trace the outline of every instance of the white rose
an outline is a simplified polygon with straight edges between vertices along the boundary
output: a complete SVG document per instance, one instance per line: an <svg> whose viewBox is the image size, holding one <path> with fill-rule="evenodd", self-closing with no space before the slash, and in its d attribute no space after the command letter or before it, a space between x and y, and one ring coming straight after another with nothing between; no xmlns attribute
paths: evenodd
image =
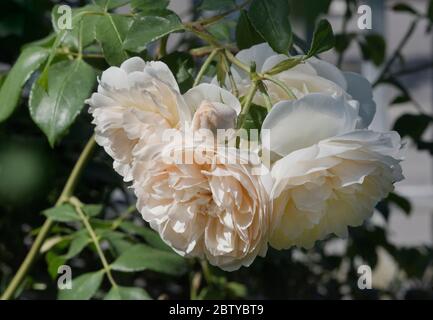
<svg viewBox="0 0 433 320"><path fill-rule="evenodd" d="M210 263L227 271L232 271L244 266L249 266L258 255L262 256L266 254L269 235L271 208L264 178L253 174L254 167L260 165L260 160L256 154L216 144L208 147L205 153L186 136L186 141L174 141L164 145L157 151L142 145L142 149L136 148L133 175L134 180L133 187L138 200L137 206L143 217L160 235L162 239L181 255L191 257L205 257ZM192 127L196 130L206 128L213 132L217 123L230 127L240 109L237 102L232 110L227 104L238 100L225 90L211 85L202 85L190 90L185 96L185 100L198 109L192 121ZM166 159L164 155L176 154L187 158L187 153L193 154L193 163L178 163Z"/></svg>
<svg viewBox="0 0 433 320"><path fill-rule="evenodd" d="M296 99L298 99L310 93L321 93L333 96L346 96L349 105L359 110L360 119L357 128L366 128L371 122L375 113L376 106L372 96L372 89L370 84L365 78L358 74L351 72L343 72L333 65L327 62L315 58L311 58L303 63L273 76L272 77L280 81L292 92ZM273 51L267 43L262 43L240 51L236 54L236 58L245 64L250 65L253 61L256 65L256 72L263 73L271 69L280 62L289 58L286 55L278 54ZM251 82L249 74L236 66L232 66L231 70L238 89L241 95L245 94L249 89ZM288 95L282 88L269 80L264 81L273 104L283 100L291 100L294 98ZM256 93L253 102L264 106L263 96L259 93ZM230 87L228 79L226 85Z"/></svg>
<svg viewBox="0 0 433 320"><path fill-rule="evenodd" d="M287 248L294 245L310 248L316 241L334 233L342 237L346 235L348 226L358 226L371 215L376 204L393 189L393 183L402 179L399 154L401 143L399 135L395 132L379 133L364 129L356 129L359 118L357 113L347 105L347 101L342 96L338 97L315 93L307 95L295 101L285 101L275 104L265 119L262 128L263 134L269 134L271 138L262 140L271 142L263 147L274 152L280 159L273 164L271 174L274 182L271 193L271 198L274 202L274 230L269 244L278 249Z"/></svg>
<svg viewBox="0 0 433 320"><path fill-rule="evenodd" d="M181 95L175 78L167 66L161 62L144 62L140 57L134 57L127 60L119 67L111 67L102 73L97 92L92 94L91 98L86 101L90 106L89 111L94 118L96 140L114 160L113 167L127 181L131 181L132 150L140 139L145 143L150 144L158 142L162 131L167 128L177 127L184 121L191 121L193 111L188 108Z"/></svg>

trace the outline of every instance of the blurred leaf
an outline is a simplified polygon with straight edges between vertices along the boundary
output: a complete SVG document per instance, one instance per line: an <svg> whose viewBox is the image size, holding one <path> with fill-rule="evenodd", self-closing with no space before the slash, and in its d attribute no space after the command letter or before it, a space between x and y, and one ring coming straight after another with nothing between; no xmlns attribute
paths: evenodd
<svg viewBox="0 0 433 320"><path fill-rule="evenodd" d="M185 52L180 52L176 51L165 56L160 60L167 64L172 72L175 76L182 94L192 87L194 80L193 74L194 70L194 61L191 55Z"/></svg>
<svg viewBox="0 0 433 320"><path fill-rule="evenodd" d="M95 272L87 273L82 275L72 280L72 289L64 289L59 291L58 298L60 300L87 300L91 298L95 294L99 287L103 279L104 274L103 270Z"/></svg>
<svg viewBox="0 0 433 320"><path fill-rule="evenodd" d="M99 215L102 211L103 207L103 205L99 204L86 204L83 206L83 210L87 216L92 217Z"/></svg>
<svg viewBox="0 0 433 320"><path fill-rule="evenodd" d="M384 62L386 55L386 43L384 39L381 35L377 34L368 34L364 36L364 41L360 40L359 43L362 53L364 59L372 61L376 65L380 65Z"/></svg>
<svg viewBox="0 0 433 320"><path fill-rule="evenodd" d="M73 238L71 242L67 253L63 256L62 257L66 259L70 259L75 256L79 254L90 242L91 244L91 240L86 230L82 230L75 233Z"/></svg>
<svg viewBox="0 0 433 320"><path fill-rule="evenodd" d="M114 250L115 256L118 256L130 248L132 245L131 241L126 240L126 235L120 232L104 229L97 229L96 232L99 238L107 240L110 244L111 246Z"/></svg>
<svg viewBox="0 0 433 320"><path fill-rule="evenodd" d="M236 27L236 40L238 48L242 50L265 41L260 35L254 28L251 23L246 11L242 10L239 17Z"/></svg>
<svg viewBox="0 0 433 320"><path fill-rule="evenodd" d="M187 265L185 259L176 254L154 249L146 245L137 244L125 252L111 264L111 268L117 271L132 272L145 270L149 270L176 276L183 275L187 270Z"/></svg>
<svg viewBox="0 0 433 320"><path fill-rule="evenodd" d="M433 0L430 0L428 5L427 12L427 16L430 21L430 25L433 24Z"/></svg>
<svg viewBox="0 0 433 320"><path fill-rule="evenodd" d="M48 251L59 243L65 240L64 237L56 235L56 236L51 237L46 239L43 243L39 251L41 252L39 253L44 253Z"/></svg>
<svg viewBox="0 0 433 320"><path fill-rule="evenodd" d="M314 31L313 36L312 42L309 50L307 54L310 58L311 57L318 54L333 48L335 41L333 33L332 27L328 21L322 18L316 26Z"/></svg>
<svg viewBox="0 0 433 320"><path fill-rule="evenodd" d="M107 300L150 300L151 298L147 292L141 288L129 287L118 286L116 287L112 287L111 289L105 297L104 299Z"/></svg>
<svg viewBox="0 0 433 320"><path fill-rule="evenodd" d="M201 4L199 5L199 9L202 10L207 10L211 11L222 10L230 8L235 6L235 1L233 0L202 0Z"/></svg>
<svg viewBox="0 0 433 320"><path fill-rule="evenodd" d="M393 5L392 9L395 11L400 12L405 12L417 15L419 15L418 11L416 10L411 6L407 4L403 3L398 3L394 5Z"/></svg>
<svg viewBox="0 0 433 320"><path fill-rule="evenodd" d="M119 65L130 56L128 55L122 46L126 35L132 23L132 18L113 14L105 14L107 15L99 16L96 25L96 39L101 45L106 61L111 65Z"/></svg>
<svg viewBox="0 0 433 320"><path fill-rule="evenodd" d="M48 267L48 272L50 276L52 279L56 279L58 276L58 268L66 262L66 259L63 257L58 255L51 251L47 252L47 253L45 257Z"/></svg>
<svg viewBox="0 0 433 320"><path fill-rule="evenodd" d="M123 44L123 48L134 52L142 52L146 47L150 43L161 38L162 37L175 31L183 30L183 26L179 17L176 14L172 13L164 16L142 16L134 20L134 22L127 34Z"/></svg>
<svg viewBox="0 0 433 320"><path fill-rule="evenodd" d="M406 214L407 215L409 215L412 209L411 203L410 203L408 199L401 196L395 193L391 192L388 196L388 200L393 203L395 204L403 210Z"/></svg>
<svg viewBox="0 0 433 320"><path fill-rule="evenodd" d="M210 33L216 38L221 41L231 42L232 31L236 24L235 21L231 20L224 20L220 22L219 23L210 25L207 29L209 33Z"/></svg>
<svg viewBox="0 0 433 320"><path fill-rule="evenodd" d="M121 223L120 228L125 231L134 234L141 236L149 245L157 249L163 250L169 252L173 252L171 248L166 244L163 241L157 233L145 226L138 226L132 222L126 221Z"/></svg>
<svg viewBox="0 0 433 320"><path fill-rule="evenodd" d="M334 38L335 38L335 43L334 47L336 51L340 53L345 51L350 45L352 41L356 36L356 34L354 33L344 33L340 34L336 34Z"/></svg>
<svg viewBox="0 0 433 320"><path fill-rule="evenodd" d="M80 218L71 205L67 204L62 204L64 205L57 206L43 211L43 213L46 217L50 218L55 221L62 222L80 221Z"/></svg>
<svg viewBox="0 0 433 320"><path fill-rule="evenodd" d="M30 95L29 102L30 113L33 120L46 135L51 146L55 144L74 121L83 108L85 99L89 97L92 89L96 80L96 74L92 67L80 59L72 61L62 61L51 66L48 70L48 92L36 81L33 85Z"/></svg>
<svg viewBox="0 0 433 320"><path fill-rule="evenodd" d="M226 284L226 288L230 295L236 298L244 298L247 294L247 290L246 286L240 283L234 282L229 282Z"/></svg>
<svg viewBox="0 0 433 320"><path fill-rule="evenodd" d="M418 141L421 137L429 125L433 120L433 118L427 115L423 114L404 114L398 118L394 125L393 130L397 131L402 137L407 136L411 137L414 141Z"/></svg>
<svg viewBox="0 0 433 320"><path fill-rule="evenodd" d="M49 52L47 49L40 47L29 47L22 52L5 79L3 84L0 89L0 122L2 122L8 118L16 108L21 92L23 86L34 71L36 71L43 62L47 59Z"/></svg>
<svg viewBox="0 0 433 320"><path fill-rule="evenodd" d="M287 0L276 0L272 1L264 0L253 0L250 6L248 13L251 23L259 34L267 41L274 51L278 53L287 54L292 44L292 32L289 17L289 6Z"/></svg>
<svg viewBox="0 0 433 320"><path fill-rule="evenodd" d="M390 105L398 104L403 103L409 102L411 99L408 95L403 94L396 96L390 103Z"/></svg>

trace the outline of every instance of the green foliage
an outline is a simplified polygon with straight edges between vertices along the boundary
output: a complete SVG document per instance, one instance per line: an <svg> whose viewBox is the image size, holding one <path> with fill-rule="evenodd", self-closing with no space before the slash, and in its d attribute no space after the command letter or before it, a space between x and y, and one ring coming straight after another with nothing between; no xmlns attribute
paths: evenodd
<svg viewBox="0 0 433 320"><path fill-rule="evenodd" d="M141 16L134 20L134 21L126 36L123 46L126 49L135 52L140 52L146 49L146 46L150 43L172 32L182 30L183 27L179 18L176 14L170 13L163 16Z"/></svg>
<svg viewBox="0 0 433 320"><path fill-rule="evenodd" d="M100 286L104 276L104 271L98 271L96 272L88 273L81 275L76 278L72 280L72 288L68 289L60 290L58 297L61 300L87 300L94 296Z"/></svg>
<svg viewBox="0 0 433 320"><path fill-rule="evenodd" d="M168 9L169 0L96 0L72 10L72 30L60 30L57 23L59 18L58 6L46 0L27 1L29 14L22 1L14 0L9 3L20 3L14 13L7 1L0 4L0 40L8 44L0 53L0 61L13 66L7 73L0 75L0 139L14 142L17 137L25 142L27 152L13 150L5 143L0 144L0 275L0 291L4 290L12 275L10 271L21 262L28 248L23 245L23 238L33 236L40 232L41 214L55 222L39 252L46 257L34 263L33 281L24 281L14 294L26 297L57 297L61 299L88 299L95 298L133 300L144 300L166 295L170 298L187 299L297 298L320 299L401 297L404 289L398 282L387 290L360 291L357 287L357 262L362 261L374 267L378 261L378 252L383 249L391 256L408 279L427 279L433 251L428 247L398 248L390 243L387 229L369 224L359 228L351 228L346 248L340 254L329 254L324 248L335 238L325 239L309 250L292 249L278 252L270 248L266 259L257 259L251 267L229 273L177 255L139 216L133 209L127 187L113 171L107 155L100 150L96 152L75 191L85 204L79 204L80 212L68 202L52 207L73 165L83 141L93 130L84 103L96 85L96 76L110 65L118 66L129 57L139 55L148 60L159 59L167 64L175 76L182 93L191 88L200 65L217 46L218 50L205 74L225 84L230 78L226 75L233 63L226 54L266 42L277 52L288 55L286 59L267 71L267 75L274 75L294 67L309 58L333 48L342 57L353 41L359 44L363 59L385 66L374 85L389 85L399 91L391 103L415 102L411 93L396 71L407 72L402 51L391 52L392 61L386 61L386 40L378 34L342 31L334 36L329 21L317 19L329 10L331 0L322 1L252 0L248 2L228 0L205 0L191 13L195 21L187 22ZM430 114L415 112L400 116L393 127L400 135L410 137L419 149L433 153L433 141L424 140L433 120ZM408 214L413 210L410 201L398 194L392 193L376 207L388 220L395 205ZM406 3L394 4L393 11L410 14L413 20L426 19L433 25L433 0L423 12ZM56 290L59 265L70 264L78 276L73 278L73 290ZM252 104L243 124L245 129L260 129L267 112L266 108ZM305 21L311 44L292 33L291 19L299 16ZM356 1L348 0L344 18L351 19L356 9ZM173 50L165 48L166 41L174 31L178 34L178 42ZM36 281L48 284L46 291L35 291L33 285ZM113 10L129 3L132 12L120 11ZM46 18L51 13L52 30L47 29ZM264 83L259 81L259 94L267 91ZM36 143L46 146L46 150L32 150ZM36 188L42 194L36 203L30 194L36 195ZM29 105L30 118L25 108L17 108L20 104ZM49 170L55 170L57 176L48 175ZM52 166L46 154L54 158ZM46 186L38 180L50 181ZM12 18L1 16L10 12ZM54 149L50 150L45 138Z"/></svg>
<svg viewBox="0 0 433 320"><path fill-rule="evenodd" d="M92 67L80 59L72 61L65 61L59 62L49 67L48 72L48 88L47 92L38 82L35 82L32 88L29 101L29 105L31 117L39 127L46 135L51 146L55 144L70 126L81 111L84 106L85 99L89 97L95 82L96 75Z"/></svg>
<svg viewBox="0 0 433 320"><path fill-rule="evenodd" d="M148 293L144 290L140 288L129 287L125 287L117 286L118 287L113 287L105 297L104 299L107 300L147 300L151 299L151 298Z"/></svg>
<svg viewBox="0 0 433 320"><path fill-rule="evenodd" d="M331 25L327 20L323 19L322 18L316 26L315 30L314 30L312 42L309 50L307 54L308 58L309 57L313 56L333 48L335 41Z"/></svg>
<svg viewBox="0 0 433 320"><path fill-rule="evenodd" d="M57 206L43 211L43 213L46 217L50 218L55 221L61 222L65 222L78 221L80 220L79 216L76 213L74 209L71 205L67 204L62 204L64 205Z"/></svg>
<svg viewBox="0 0 433 320"><path fill-rule="evenodd" d="M48 52L46 48L36 47L29 47L22 52L7 76L0 90L0 122L4 121L11 115L18 103L22 88L25 83L31 75L35 72L48 56Z"/></svg>
<svg viewBox="0 0 433 320"><path fill-rule="evenodd" d="M96 39L101 45L106 61L111 65L119 65L130 56L128 54L123 47L124 40L132 22L131 18L114 14L107 14L97 18L95 33Z"/></svg>
<svg viewBox="0 0 433 320"><path fill-rule="evenodd" d="M364 36L364 39L359 41L359 43L363 56L364 60L370 60L376 65L381 65L384 61L386 54L386 45L385 41L381 35L375 34L369 34Z"/></svg>
<svg viewBox="0 0 433 320"><path fill-rule="evenodd" d="M246 10L242 10L239 17L236 27L236 39L237 45L239 49L245 49L259 43L266 42L260 35L253 27L249 18Z"/></svg>
<svg viewBox="0 0 433 320"><path fill-rule="evenodd" d="M286 55L292 44L292 34L291 25L289 19L289 6L287 0L277 0L273 1L261 0L253 0L249 9L248 13L251 23L259 34L267 41L274 51L275 51Z"/></svg>
<svg viewBox="0 0 433 320"><path fill-rule="evenodd" d="M177 254L155 249L143 244L137 244L126 251L121 255L112 263L111 267L113 270L125 272L132 272L145 270L149 270L163 273L175 276L183 275L187 270L187 265L185 260Z"/></svg>

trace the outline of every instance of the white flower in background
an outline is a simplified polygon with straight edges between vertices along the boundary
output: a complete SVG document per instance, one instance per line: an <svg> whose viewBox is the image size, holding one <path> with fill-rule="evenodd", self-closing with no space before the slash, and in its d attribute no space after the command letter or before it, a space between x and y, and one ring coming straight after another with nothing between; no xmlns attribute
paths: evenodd
<svg viewBox="0 0 433 320"><path fill-rule="evenodd" d="M212 264L228 271L236 270L242 266L249 266L258 254L263 257L266 253L269 234L271 209L268 194L263 177L252 174L254 166L260 165L260 160L256 154L220 145L212 145L206 154L200 151L192 141L174 141L165 145L156 153L144 147L135 153L136 160L133 171L134 182L133 186L138 200L137 206L143 217L161 235L162 239L181 255L191 257L205 257ZM236 115L241 109L238 101L230 111L227 105L219 101L220 97L225 96L224 102L238 100L225 90L212 85L204 85L193 88L185 94L185 101L198 108L192 121L194 130L205 129L215 130L215 123L233 127ZM193 152L194 163L188 164L166 160L163 155L175 153L185 157L188 152Z"/></svg>
<svg viewBox="0 0 433 320"><path fill-rule="evenodd" d="M301 64L272 76L283 83L293 95L288 95L286 91L274 83L268 80L264 81L273 104L283 100L289 100L298 99L310 93L321 93L333 96L346 96L349 105L356 109L359 109L360 118L358 128L367 127L371 122L375 113L375 103L372 97L372 89L370 84L365 78L358 74L351 72L343 72L333 65L327 62L313 57ZM264 73L288 58L286 55L275 53L266 42L241 51L236 54L236 58L245 64L250 65L253 61L256 65L256 71L260 73ZM251 82L249 74L238 67L233 65L231 69L237 87L241 95L245 94L249 89ZM263 96L259 93L256 93L253 102L264 106ZM226 85L230 87L229 80Z"/></svg>
<svg viewBox="0 0 433 320"><path fill-rule="evenodd" d="M114 160L113 166L118 173L123 176L125 181L131 181L132 150L140 139L148 145L159 142L163 129L178 127L184 121L191 121L192 115L192 110L188 109L180 93L176 80L167 66L161 62L144 62L140 57L134 57L127 60L119 67L111 67L102 73L97 92L92 94L91 98L86 101L90 106L89 111L94 117L93 124L95 124L95 139Z"/></svg>
<svg viewBox="0 0 433 320"><path fill-rule="evenodd" d="M263 123L264 134L270 134L269 145L262 146L275 153L280 159L273 164L271 171L273 182L271 197L274 202L274 229L269 244L278 249L287 248L294 245L310 248L316 241L333 233L343 237L347 234L347 226L358 226L371 215L376 204L393 189L393 183L402 179L399 154L401 143L399 135L395 132L378 133L363 128L356 129L359 124L359 118L356 110L348 106L346 99L342 96L335 97L324 94L312 93L297 100L280 102L273 106Z"/></svg>

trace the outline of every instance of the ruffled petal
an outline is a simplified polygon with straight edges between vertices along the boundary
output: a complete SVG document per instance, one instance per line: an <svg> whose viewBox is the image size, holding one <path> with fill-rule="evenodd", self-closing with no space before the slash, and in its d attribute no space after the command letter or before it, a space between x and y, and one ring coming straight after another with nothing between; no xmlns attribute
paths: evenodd
<svg viewBox="0 0 433 320"><path fill-rule="evenodd" d="M347 104L343 97L334 98L323 94L310 94L296 101L283 101L274 105L262 124L262 140L265 143L263 147L282 156L286 155L296 150L307 147L319 142L321 140L351 131L355 128L357 120L357 111Z"/></svg>

